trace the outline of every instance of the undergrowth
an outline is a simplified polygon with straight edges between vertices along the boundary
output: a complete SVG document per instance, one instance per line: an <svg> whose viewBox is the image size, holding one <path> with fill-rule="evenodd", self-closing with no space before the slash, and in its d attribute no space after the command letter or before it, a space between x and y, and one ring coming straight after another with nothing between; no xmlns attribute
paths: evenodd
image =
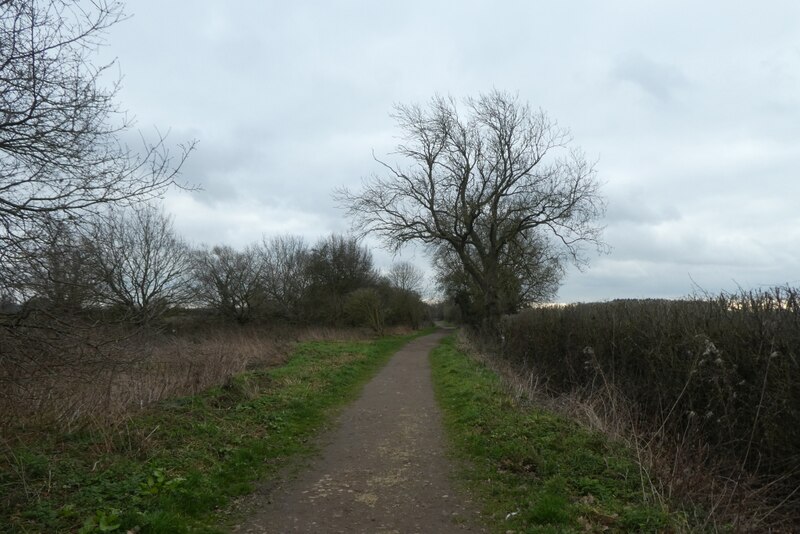
<svg viewBox="0 0 800 534"><path fill-rule="evenodd" d="M414 335L382 338L376 341L312 341L299 344L284 366L246 372L197 395L164 401L114 424L88 425L72 432L56 433L47 428L25 428L6 434L0 455L0 532L124 532L133 528L138 532L217 532L222 511L232 498L252 491L255 482L275 475L289 458L309 452L313 447L311 438L323 427L335 410L356 396L360 386L386 362L391 355Z"/></svg>
<svg viewBox="0 0 800 534"><path fill-rule="evenodd" d="M493 532L657 532L679 530L683 520L680 514L670 513L642 478L633 452L599 433L586 430L573 421L536 408L517 396L511 395L498 376L489 368L458 350L451 336L431 353L435 387L444 412L445 424L457 455L463 460L462 477L484 506L484 514Z"/></svg>

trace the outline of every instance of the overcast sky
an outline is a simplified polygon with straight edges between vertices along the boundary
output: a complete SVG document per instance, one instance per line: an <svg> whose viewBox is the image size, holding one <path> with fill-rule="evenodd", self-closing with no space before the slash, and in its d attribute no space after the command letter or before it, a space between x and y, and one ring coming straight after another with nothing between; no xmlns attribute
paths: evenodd
<svg viewBox="0 0 800 534"><path fill-rule="evenodd" d="M423 103L436 93L462 98L496 88L515 93L571 130L576 144L596 163L608 202L605 239L614 248L609 256L594 257L586 272L569 271L557 300L587 301L629 297L676 297L690 293L695 284L711 292L800 281L800 1L782 1L514 1L181 1L129 0L126 11L133 17L109 31L106 53L117 57L124 80L119 99L145 133L170 129L170 141L200 140L184 171L185 180L203 186L199 192L172 192L165 202L180 232L194 243L245 245L265 235L297 233L312 241L331 232L346 232L349 224L330 196L336 186L358 187L362 178L380 170L371 156L391 153L398 132L389 114L394 103ZM392 257L376 249L376 262L385 267ZM424 254L407 252L403 257L425 265Z"/></svg>

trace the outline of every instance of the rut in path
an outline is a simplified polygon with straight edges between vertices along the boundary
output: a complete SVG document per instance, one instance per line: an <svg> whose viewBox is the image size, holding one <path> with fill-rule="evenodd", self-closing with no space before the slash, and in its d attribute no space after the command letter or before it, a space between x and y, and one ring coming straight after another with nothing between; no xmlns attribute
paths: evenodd
<svg viewBox="0 0 800 534"><path fill-rule="evenodd" d="M415 533L482 532L474 505L465 497L456 493L451 482L452 466L446 455L440 411L435 401L430 375L428 355L446 333L439 332L413 341L396 353L388 364L366 385L360 398L346 409L339 418L334 429L322 441L324 445L320 457L295 479L291 480L255 501L254 513L248 520L233 530L238 533L326 532L331 533Z"/></svg>

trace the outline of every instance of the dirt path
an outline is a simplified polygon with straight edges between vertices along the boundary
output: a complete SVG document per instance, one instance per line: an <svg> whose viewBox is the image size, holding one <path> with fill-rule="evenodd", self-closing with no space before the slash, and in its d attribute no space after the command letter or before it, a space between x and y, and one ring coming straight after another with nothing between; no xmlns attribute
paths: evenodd
<svg viewBox="0 0 800 534"><path fill-rule="evenodd" d="M413 341L397 353L387 365L365 388L360 398L342 413L334 430L323 439L324 448L319 458L296 478L273 490L255 505L255 514L233 531L240 533L326 532L331 533L417 533L482 532L474 506L464 497L456 494L450 481L451 465L446 456L440 412L434 398L427 355L446 333L437 333Z"/></svg>

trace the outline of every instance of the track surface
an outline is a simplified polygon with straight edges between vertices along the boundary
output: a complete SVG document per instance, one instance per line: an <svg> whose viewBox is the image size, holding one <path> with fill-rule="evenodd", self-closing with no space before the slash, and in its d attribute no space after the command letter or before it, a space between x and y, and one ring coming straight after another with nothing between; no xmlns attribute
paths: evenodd
<svg viewBox="0 0 800 534"><path fill-rule="evenodd" d="M440 412L433 395L428 354L447 333L439 332L413 341L396 353L386 367L366 385L360 398L343 412L333 430L322 439L323 448L320 456L295 478L259 497L253 504L253 515L233 530L238 533L286 533L290 532L361 533L445 533L482 532L478 515L468 499L456 493L450 480L452 465L446 454Z"/></svg>

